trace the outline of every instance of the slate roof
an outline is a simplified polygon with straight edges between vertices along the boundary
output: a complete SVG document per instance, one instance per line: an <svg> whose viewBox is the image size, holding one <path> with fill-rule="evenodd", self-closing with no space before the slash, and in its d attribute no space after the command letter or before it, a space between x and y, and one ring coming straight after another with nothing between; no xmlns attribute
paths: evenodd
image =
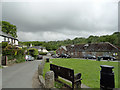
<svg viewBox="0 0 120 90"><path fill-rule="evenodd" d="M39 46L31 46L33 47L29 47L27 48L32 48L41 49L45 49L45 47Z"/></svg>
<svg viewBox="0 0 120 90"><path fill-rule="evenodd" d="M83 44L73 45L75 46L71 45L66 46L67 50L73 52L81 52L85 51L92 52L115 52L120 51L120 49L108 42L104 42L100 43L95 43L87 44Z"/></svg>
<svg viewBox="0 0 120 90"><path fill-rule="evenodd" d="M6 37L14 39L15 39L19 40L16 38L12 37L12 35L8 34L5 33L0 30L0 36Z"/></svg>
<svg viewBox="0 0 120 90"><path fill-rule="evenodd" d="M66 52L67 50L66 46L61 46L61 48L63 48Z"/></svg>

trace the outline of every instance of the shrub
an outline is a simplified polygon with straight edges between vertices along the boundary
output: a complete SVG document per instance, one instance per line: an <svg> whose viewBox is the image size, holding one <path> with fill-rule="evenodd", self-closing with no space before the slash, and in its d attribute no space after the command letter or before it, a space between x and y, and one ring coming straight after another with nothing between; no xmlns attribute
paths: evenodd
<svg viewBox="0 0 120 90"><path fill-rule="evenodd" d="M2 42L2 48L6 48L7 45L8 47L8 42Z"/></svg>
<svg viewBox="0 0 120 90"><path fill-rule="evenodd" d="M22 49L7 49L12 47L10 46L12 45L8 45L5 49L2 50L2 55L4 56L8 56L8 60L12 60L16 59L16 61L14 62L19 63L25 61L24 55L25 57L24 52L26 50Z"/></svg>
<svg viewBox="0 0 120 90"><path fill-rule="evenodd" d="M25 62L25 59L18 59L14 62L18 63Z"/></svg>
<svg viewBox="0 0 120 90"><path fill-rule="evenodd" d="M29 48L31 49L28 49L27 53L32 56L36 58L38 54L39 54L37 49L33 48Z"/></svg>
<svg viewBox="0 0 120 90"><path fill-rule="evenodd" d="M47 55L47 52L39 52L39 55Z"/></svg>
<svg viewBox="0 0 120 90"><path fill-rule="evenodd" d="M12 55L8 55L7 58L8 56L8 60L13 60L15 57Z"/></svg>
<svg viewBox="0 0 120 90"><path fill-rule="evenodd" d="M14 50L11 49L7 50L3 49L5 50L2 50L2 55L5 56L10 55L14 55Z"/></svg>

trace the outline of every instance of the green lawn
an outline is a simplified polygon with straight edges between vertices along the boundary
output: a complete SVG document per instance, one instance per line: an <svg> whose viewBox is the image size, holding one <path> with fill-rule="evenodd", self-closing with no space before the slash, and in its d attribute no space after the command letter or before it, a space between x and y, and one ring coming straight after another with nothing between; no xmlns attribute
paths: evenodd
<svg viewBox="0 0 120 90"><path fill-rule="evenodd" d="M91 87L92 88L99 88L100 86L100 69L101 71L100 65L107 65L114 66L114 69L113 69L115 76L115 88L118 88L118 63L116 62L100 61L89 60L73 59L69 58L71 59L64 59L58 58L60 59L51 59L49 60L53 62L52 63L57 65L69 68L74 69L75 74L77 73L81 73L82 75L82 83L86 85L87 86ZM44 69L43 75L45 75L45 72L49 71L50 66L48 65L51 63L46 63Z"/></svg>
<svg viewBox="0 0 120 90"><path fill-rule="evenodd" d="M1 68L2 68L1 64L0 67Z"/></svg>

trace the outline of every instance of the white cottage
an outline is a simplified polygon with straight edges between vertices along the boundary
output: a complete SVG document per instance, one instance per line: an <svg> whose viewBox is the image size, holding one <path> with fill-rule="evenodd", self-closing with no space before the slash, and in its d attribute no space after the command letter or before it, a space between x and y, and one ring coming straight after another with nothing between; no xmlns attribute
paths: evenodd
<svg viewBox="0 0 120 90"><path fill-rule="evenodd" d="M43 52L47 53L48 52L45 47L39 46L32 46L32 44L29 45L31 46L27 48L34 48L38 49L38 52Z"/></svg>
<svg viewBox="0 0 120 90"><path fill-rule="evenodd" d="M0 30L0 43L4 42L8 42L10 44L18 46L16 45L18 45L18 41L20 41L18 39L13 37L9 34L7 34L3 32Z"/></svg>

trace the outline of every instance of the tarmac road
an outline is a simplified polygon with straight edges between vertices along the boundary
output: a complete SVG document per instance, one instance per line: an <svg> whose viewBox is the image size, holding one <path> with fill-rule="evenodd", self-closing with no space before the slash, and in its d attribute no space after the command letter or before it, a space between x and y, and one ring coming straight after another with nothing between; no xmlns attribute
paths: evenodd
<svg viewBox="0 0 120 90"><path fill-rule="evenodd" d="M32 80L34 75L38 68L38 64L42 63L41 62L41 60L36 60L34 61L28 61L24 63L16 64L2 69L2 88L32 88L33 80Z"/></svg>

